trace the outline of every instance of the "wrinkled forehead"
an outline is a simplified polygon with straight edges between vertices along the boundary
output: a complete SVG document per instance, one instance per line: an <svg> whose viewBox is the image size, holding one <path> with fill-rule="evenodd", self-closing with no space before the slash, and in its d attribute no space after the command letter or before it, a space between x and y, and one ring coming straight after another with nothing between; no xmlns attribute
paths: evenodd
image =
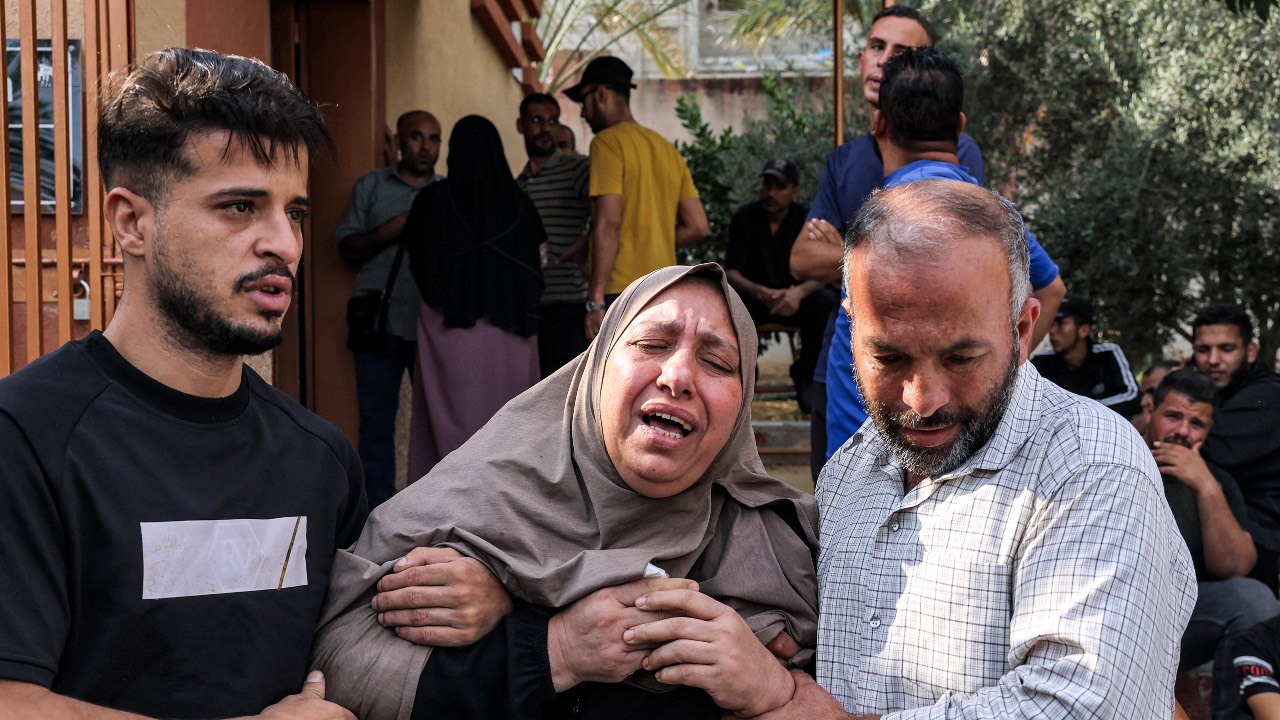
<svg viewBox="0 0 1280 720"><path fill-rule="evenodd" d="M672 332L688 330L684 326L689 316L685 311L693 310L692 320L705 319L709 322L697 324L698 339L707 344L730 347L740 354L738 338L739 333L734 323L727 300L717 280L709 277L694 276L679 280L658 293L640 309L623 330L623 334L643 328L654 328Z"/></svg>
<svg viewBox="0 0 1280 720"><path fill-rule="evenodd" d="M1214 412L1214 407L1212 403L1194 400L1175 389L1170 389L1163 400L1155 409L1157 413L1167 408L1175 408L1187 414L1201 418L1207 422L1212 423Z"/></svg>

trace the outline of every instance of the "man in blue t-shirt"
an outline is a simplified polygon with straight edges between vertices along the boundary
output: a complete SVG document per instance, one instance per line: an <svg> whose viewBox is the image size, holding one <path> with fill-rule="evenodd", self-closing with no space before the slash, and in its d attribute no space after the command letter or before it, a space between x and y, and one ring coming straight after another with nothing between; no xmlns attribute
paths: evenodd
<svg viewBox="0 0 1280 720"><path fill-rule="evenodd" d="M890 6L876 16L869 33L867 48L859 54L859 65L873 123L872 131L838 149L830 156L805 229L792 251L792 271L797 277L835 282L840 278L841 238L849 219L866 197L882 183L887 186L926 179L957 179L981 185L983 162L975 142L963 132L963 87L945 101L954 106L955 123L949 122L948 138L915 146L887 149L890 142L888 124L875 133L876 116L880 111L887 62L909 48L930 47L935 39L933 30L917 11L903 6ZM825 457L832 455L865 422L866 414L853 377L847 314L836 311L826 366L819 365L816 381L826 382L825 439L815 431L811 438L814 453L825 446ZM1045 313L1032 335L1033 348L1045 335L1065 289L1054 264L1032 238L1032 286L1035 297L1040 300ZM905 128L927 118L927 112L915 112L900 119ZM903 99L938 101L931 91L924 97ZM897 152L891 165L889 152Z"/></svg>

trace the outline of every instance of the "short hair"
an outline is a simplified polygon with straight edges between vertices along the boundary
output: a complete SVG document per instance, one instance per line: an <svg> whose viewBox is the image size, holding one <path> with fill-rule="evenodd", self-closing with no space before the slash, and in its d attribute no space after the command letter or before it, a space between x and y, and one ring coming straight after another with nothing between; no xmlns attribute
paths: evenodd
<svg viewBox="0 0 1280 720"><path fill-rule="evenodd" d="M1213 325L1235 325L1239 329L1243 344L1247 345L1253 341L1253 323L1246 311L1241 306L1234 304L1216 304L1207 306L1198 311L1192 323L1193 337L1200 326Z"/></svg>
<svg viewBox="0 0 1280 720"><path fill-rule="evenodd" d="M1009 270L1011 323L1015 323L1029 295L1029 248L1022 217L1012 203L998 194L983 187L956 180L927 180L878 190L872 193L857 212L844 239L843 275L846 279L850 259L855 248L865 244L893 250L900 257L919 256L935 252L960 237L985 237L999 243L1004 250Z"/></svg>
<svg viewBox="0 0 1280 720"><path fill-rule="evenodd" d="M441 126L440 121L429 111L418 109L403 112L397 119L395 127L398 134L404 134L404 125L415 117L424 117L435 123L437 126Z"/></svg>
<svg viewBox="0 0 1280 720"><path fill-rule="evenodd" d="M321 111L283 74L255 59L197 49L172 47L149 54L135 64L112 73L106 81L98 128L99 167L107 189L123 186L159 205L166 199L168 182L196 172L185 146L190 136L219 131L230 132L226 153L236 141L264 165L271 165L279 154L298 162L303 147L312 159L322 147L334 148Z"/></svg>
<svg viewBox="0 0 1280 720"><path fill-rule="evenodd" d="M957 142L964 99L964 84L960 69L950 57L932 48L918 48L904 51L891 58L884 66L879 96L879 109L888 125L888 134L893 143L904 150L913 151L928 143L946 142L954 146Z"/></svg>
<svg viewBox="0 0 1280 720"><path fill-rule="evenodd" d="M522 118L529 107L536 104L544 104L553 106L559 109L559 103L552 95L544 93L531 93L523 98L519 106L519 114Z"/></svg>
<svg viewBox="0 0 1280 720"><path fill-rule="evenodd" d="M873 16L871 25L886 17L893 17L910 19L918 23L926 33L931 46L936 44L938 39L936 31L930 22L919 11L914 8L903 5L891 5L884 8Z"/></svg>
<svg viewBox="0 0 1280 720"><path fill-rule="evenodd" d="M1207 403L1216 409L1219 399L1219 391L1213 381L1207 376L1193 368L1182 368L1171 372L1164 377L1156 388L1153 400L1153 407L1158 408L1166 398L1170 392L1175 392L1196 403Z"/></svg>
<svg viewBox="0 0 1280 720"><path fill-rule="evenodd" d="M1144 377L1160 369L1171 371L1179 368L1183 365L1180 361L1169 359L1163 359L1154 363L1145 369L1142 374Z"/></svg>

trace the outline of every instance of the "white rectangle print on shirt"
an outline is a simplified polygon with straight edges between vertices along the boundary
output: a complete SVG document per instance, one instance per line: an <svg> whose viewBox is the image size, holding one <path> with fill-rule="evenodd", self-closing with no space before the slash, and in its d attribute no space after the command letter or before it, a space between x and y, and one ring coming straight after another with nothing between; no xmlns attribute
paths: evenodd
<svg viewBox="0 0 1280 720"><path fill-rule="evenodd" d="M307 585L306 555L307 519L304 515L269 519L236 519L140 523L144 571L142 599L158 599L288 588Z"/></svg>

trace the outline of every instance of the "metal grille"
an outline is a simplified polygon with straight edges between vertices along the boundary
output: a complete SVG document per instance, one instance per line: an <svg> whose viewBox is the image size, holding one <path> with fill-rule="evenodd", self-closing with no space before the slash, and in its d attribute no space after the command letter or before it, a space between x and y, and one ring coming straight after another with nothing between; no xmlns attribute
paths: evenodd
<svg viewBox="0 0 1280 720"><path fill-rule="evenodd" d="M4 376L72 339L106 326L118 301L122 262L102 215L102 182L97 170L96 127L100 81L111 68L127 64L132 58L132 0L18 0L16 19L0 4L0 24L5 36L8 92L0 93L0 116L6 117L6 132L0 134L0 170L11 182L0 182L0 202L9 214L0 228L0 264L10 270L0 273L0 374Z"/></svg>

